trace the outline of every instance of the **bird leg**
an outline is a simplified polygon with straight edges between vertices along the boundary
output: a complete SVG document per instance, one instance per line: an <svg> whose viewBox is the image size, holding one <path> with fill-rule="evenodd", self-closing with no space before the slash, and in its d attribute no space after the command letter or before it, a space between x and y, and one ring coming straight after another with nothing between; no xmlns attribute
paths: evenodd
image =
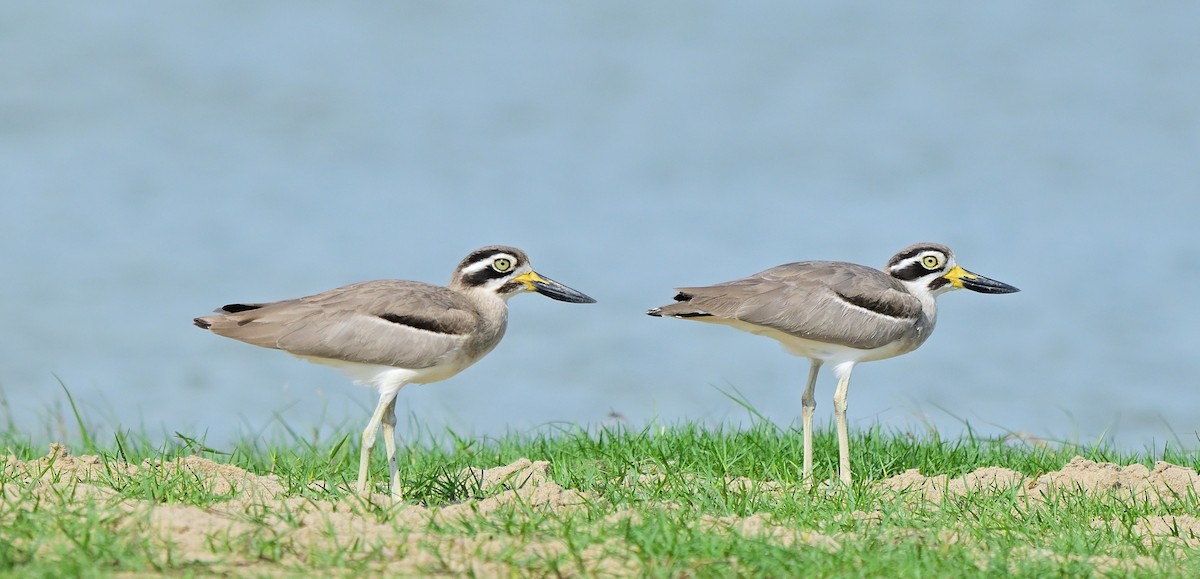
<svg viewBox="0 0 1200 579"><path fill-rule="evenodd" d="M363 433L361 449L359 474L356 489L359 495L364 495L368 493L369 482L368 477L370 453L375 444L378 431L385 413L392 413L395 400L398 390L388 392L386 391L380 394L379 401Z"/></svg>
<svg viewBox="0 0 1200 579"><path fill-rule="evenodd" d="M802 483L806 488L811 488L812 482L813 461L812 457L813 449L813 416L815 409L815 387L816 379L822 363L820 360L812 359L807 384L802 397L803 458Z"/></svg>
<svg viewBox="0 0 1200 579"><path fill-rule="evenodd" d="M389 470L389 477L392 500L399 501L403 499L398 477L398 465L396 453L397 449L395 431L396 420L395 411L396 397L394 393L382 418L382 426Z"/></svg>
<svg viewBox="0 0 1200 579"><path fill-rule="evenodd" d="M841 364L835 367L835 372L838 377L838 383L833 400L839 449L839 473L841 482L848 487L851 483L851 478L849 454L848 425L846 417L848 386L853 365L853 362Z"/></svg>

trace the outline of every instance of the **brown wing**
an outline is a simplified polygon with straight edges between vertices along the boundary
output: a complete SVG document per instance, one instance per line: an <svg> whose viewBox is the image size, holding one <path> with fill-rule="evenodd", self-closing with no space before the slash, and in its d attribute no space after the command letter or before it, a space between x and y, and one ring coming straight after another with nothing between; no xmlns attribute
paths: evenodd
<svg viewBox="0 0 1200 579"><path fill-rule="evenodd" d="M801 338L865 349L877 348L900 338L922 314L919 300L905 291L900 283L881 271L852 263L811 261L782 265L745 278L711 286L678 288L677 302L651 311L657 315L688 318L714 317L741 321L770 328Z"/></svg>
<svg viewBox="0 0 1200 579"><path fill-rule="evenodd" d="M417 369L433 366L443 357L454 352L477 326L479 313L467 299L447 288L411 281L382 280L358 283L303 298L263 304L232 304L218 310L224 314L197 318L196 324L217 334L259 346L284 350L296 355Z"/></svg>

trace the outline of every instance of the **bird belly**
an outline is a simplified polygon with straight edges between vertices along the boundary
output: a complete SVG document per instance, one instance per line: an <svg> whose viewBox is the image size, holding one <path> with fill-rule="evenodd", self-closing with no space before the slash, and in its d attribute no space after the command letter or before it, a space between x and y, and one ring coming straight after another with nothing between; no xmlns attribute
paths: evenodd
<svg viewBox="0 0 1200 579"><path fill-rule="evenodd" d="M447 379L458 373L465 367L454 364L438 365L421 369L411 369L375 364L370 364L311 356L296 356L309 362L337 368L347 375L357 384L373 387L381 391L390 388L397 388L410 383L429 383Z"/></svg>
<svg viewBox="0 0 1200 579"><path fill-rule="evenodd" d="M868 349L856 348L839 344L822 342L799 337L771 328L748 323L739 320L717 319L712 322L729 326L750 333L767 337L780 342L786 350L795 355L829 363L851 362L858 363L885 359L906 353L914 349L906 341L896 341L877 348Z"/></svg>
<svg viewBox="0 0 1200 579"><path fill-rule="evenodd" d="M861 349L835 344L823 343L796 337L778 332L782 336L775 338L782 343L785 349L796 355L831 363L848 362L862 363L894 357L910 351L902 342L894 342L875 349Z"/></svg>

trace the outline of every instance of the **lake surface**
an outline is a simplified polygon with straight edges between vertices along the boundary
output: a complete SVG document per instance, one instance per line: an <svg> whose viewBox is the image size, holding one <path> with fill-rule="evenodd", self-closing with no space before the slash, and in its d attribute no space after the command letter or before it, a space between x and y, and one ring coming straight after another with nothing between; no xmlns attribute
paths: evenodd
<svg viewBox="0 0 1200 579"><path fill-rule="evenodd" d="M284 424L304 436L362 429L375 396L334 371L198 331L190 320L228 302L294 298L365 279L398 278L444 283L459 260L476 247L499 242L527 249L537 270L599 299L586 307L531 296L513 298L507 338L489 357L449 381L409 387L400 395L401 430L493 435L561 422L596 425L619 418L636 427L689 420L742 425L753 419L730 393L782 426L797 426L807 365L769 340L719 327L646 317L644 310L670 301L673 286L721 282L793 260L834 259L880 266L901 247L920 240L948 243L966 268L1022 288L1005 297L959 292L941 297L938 330L913 354L857 367L848 398L852 426L995 435L1013 432L1086 443L1109 440L1124 448L1198 446L1200 317L1196 296L1200 275L1200 3L1102 6L1087 2L911 5L832 2L772 3L301 3L280 1L53 5L0 1L0 382L5 420L41 440L75 434L61 379L99 437L123 427L169 438L178 431L222 445L246 435L280 435ZM818 422L831 423L834 378L826 371L818 388Z"/></svg>

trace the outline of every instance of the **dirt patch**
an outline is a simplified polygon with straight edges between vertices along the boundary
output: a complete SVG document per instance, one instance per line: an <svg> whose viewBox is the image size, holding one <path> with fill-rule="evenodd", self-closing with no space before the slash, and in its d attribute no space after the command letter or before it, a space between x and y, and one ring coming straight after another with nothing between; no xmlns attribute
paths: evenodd
<svg viewBox="0 0 1200 579"><path fill-rule="evenodd" d="M1200 545L1200 519L1192 515L1162 515L1141 518L1130 529L1134 534L1140 537L1144 546L1149 549L1162 545L1176 548L1182 557L1186 553L1193 553ZM1122 529L1120 523L1113 522L1109 525L1120 533Z"/></svg>
<svg viewBox="0 0 1200 579"><path fill-rule="evenodd" d="M1158 568L1157 562L1152 558L1140 555L1132 557L1115 557L1104 555L1096 555L1084 556L1076 554L1064 555L1058 554L1048 549L1028 547L1013 551L1013 561L1009 564L1008 573L1014 575L1019 574L1017 564L1019 560L1044 560L1053 562L1058 566L1063 566L1069 564L1085 563L1094 568L1095 573L1101 575L1111 574L1121 576L1137 572L1151 572Z"/></svg>
<svg viewBox="0 0 1200 579"><path fill-rule="evenodd" d="M886 479L879 484L885 488L904 493L916 493L933 502L940 502L947 496L960 496L972 493L997 493L1012 489L1022 484L1026 479L1023 474L1009 469L998 467L985 467L962 476L951 479L945 474L928 477L924 476L916 469L911 469L899 475Z"/></svg>
<svg viewBox="0 0 1200 579"><path fill-rule="evenodd" d="M641 470L626 477L626 484L632 486L659 487L685 485L690 486L706 485L710 483L695 474L668 472L656 464L650 464L644 466ZM725 481L726 490L731 493L752 493L779 496L790 490L776 481L764 481L752 479L745 477L734 477L726 476ZM793 493L799 489L790 489Z"/></svg>
<svg viewBox="0 0 1200 579"><path fill-rule="evenodd" d="M1082 492L1092 495L1107 493L1138 500L1145 500L1153 504L1161 502L1173 502L1185 497L1191 492L1194 496L1200 492L1200 478L1194 470L1160 461L1151 469L1139 464L1124 466L1108 463L1098 463L1076 456L1061 470L1044 475L1030 485L1030 492L1046 496L1059 491Z"/></svg>
<svg viewBox="0 0 1200 579"><path fill-rule="evenodd" d="M41 458L30 461L21 461L11 456L5 457L3 471L7 478L29 481L38 480L46 482L89 481L103 477L135 472L136 468L124 463L112 463L107 466L101 457L94 455L74 456L68 453L65 447L57 443L50 446L50 452Z"/></svg>
<svg viewBox="0 0 1200 579"><path fill-rule="evenodd" d="M503 493L478 501L473 501L436 510L431 514L446 521L479 515L485 515L508 505L521 505L525 507L547 509L557 512L586 505L590 499L587 495L573 489L564 489L549 478L549 462L544 461L532 462L528 459L523 458L511 464L487 469L470 469L464 474L479 482L481 488L485 493L499 488L504 489Z"/></svg>
<svg viewBox="0 0 1200 579"><path fill-rule="evenodd" d="M833 537L814 531L797 529L792 525L775 523L769 513L759 513L746 517L726 516L722 517L702 516L698 525L704 530L736 533L744 537L769 539L785 547L794 548L801 546L814 547L832 553L841 549L841 543Z"/></svg>
<svg viewBox="0 0 1200 579"><path fill-rule="evenodd" d="M20 461L11 456L5 457L3 469L5 477L30 483L34 481L59 486L78 483L80 487L94 486L89 483L108 483L120 486L121 481L130 477L146 475L149 470L161 481L176 477L188 477L202 484L213 495L245 495L249 497L272 498L284 492L284 486L277 476L259 476L232 465L219 463L197 456L190 456L171 461L146 460L140 465L133 465L114 460L107 460L97 455L72 456L61 444L52 444L48 454L34 461Z"/></svg>
<svg viewBox="0 0 1200 579"><path fill-rule="evenodd" d="M1194 470L1160 461L1151 469L1139 464L1124 466L1108 463L1099 463L1077 456L1060 470L1031 477L1009 469L997 467L985 467L959 477L949 478L946 474L927 477L913 469L880 482L881 487L905 494L911 493L936 503L946 498L975 493L1015 492L1021 497L1044 500L1063 492L1145 501L1149 503L1172 502L1187 496L1200 494L1200 477Z"/></svg>

